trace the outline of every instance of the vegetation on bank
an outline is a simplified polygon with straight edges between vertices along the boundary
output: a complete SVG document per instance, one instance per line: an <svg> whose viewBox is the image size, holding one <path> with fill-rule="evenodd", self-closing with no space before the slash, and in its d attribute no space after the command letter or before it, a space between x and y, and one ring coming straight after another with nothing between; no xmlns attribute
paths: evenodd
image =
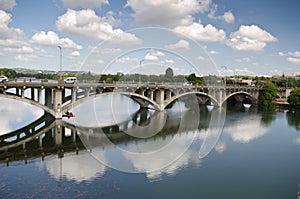
<svg viewBox="0 0 300 199"><path fill-rule="evenodd" d="M297 90L294 90L291 92L289 98L288 96L288 101L290 105L292 108L300 110L300 89L295 89Z"/></svg>
<svg viewBox="0 0 300 199"><path fill-rule="evenodd" d="M273 107L273 99L277 97L278 93L278 90L276 86L270 81L265 81L262 85L262 90L260 91L259 98L260 104L263 108L267 109Z"/></svg>

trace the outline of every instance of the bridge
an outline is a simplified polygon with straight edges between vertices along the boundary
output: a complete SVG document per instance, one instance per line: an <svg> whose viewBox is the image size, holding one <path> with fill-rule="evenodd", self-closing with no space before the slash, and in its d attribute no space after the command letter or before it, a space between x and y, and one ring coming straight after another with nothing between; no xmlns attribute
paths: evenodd
<svg viewBox="0 0 300 199"><path fill-rule="evenodd" d="M62 118L63 114L67 111L90 99L109 94L115 94L124 95L134 100L142 107L151 107L157 110L161 111L178 99L182 97L192 95L196 96L200 104L205 104L209 103L219 107L223 105L229 98L234 97L236 101L241 102L246 99L252 104L257 104L259 95L260 87L233 85L228 86L214 85L207 86L201 85L185 85L182 83L165 83L143 82L97 82L79 81L73 84L67 84L62 81L48 80L24 80L22 81L17 80L0 83L0 97L13 99L34 105L42 109L57 119Z"/></svg>

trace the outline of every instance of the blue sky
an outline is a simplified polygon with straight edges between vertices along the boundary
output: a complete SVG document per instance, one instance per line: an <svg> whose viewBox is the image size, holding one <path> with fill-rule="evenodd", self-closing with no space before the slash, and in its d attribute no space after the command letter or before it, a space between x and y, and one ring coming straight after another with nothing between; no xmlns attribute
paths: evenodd
<svg viewBox="0 0 300 199"><path fill-rule="evenodd" d="M81 0L0 0L0 67L20 67L36 69L59 70L59 50L58 46L62 46L63 70L87 70L98 73L107 72L122 72L126 73L135 72L162 73L166 67L172 67L177 74L185 74L196 71L202 74L209 74L223 70L227 75L236 74L256 75L291 74L300 74L300 29L299 25L300 13L300 0L279 0L275 1L267 0L180 0L118 0Z"/></svg>

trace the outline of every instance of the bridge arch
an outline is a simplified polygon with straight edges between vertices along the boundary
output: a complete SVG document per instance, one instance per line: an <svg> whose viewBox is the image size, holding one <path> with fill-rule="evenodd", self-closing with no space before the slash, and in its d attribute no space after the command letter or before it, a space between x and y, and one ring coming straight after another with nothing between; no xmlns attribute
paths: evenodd
<svg viewBox="0 0 300 199"><path fill-rule="evenodd" d="M253 96L247 92L243 91L239 91L237 92L231 93L230 95L226 96L226 97L222 103L222 105L226 102L227 102L228 99L236 95L241 95L248 96L252 103L253 104L254 104L256 100L254 96Z"/></svg>
<svg viewBox="0 0 300 199"><path fill-rule="evenodd" d="M219 102L212 96L204 92L203 92L193 91L195 92L190 92L182 93L178 95L174 96L170 99L164 104L164 108L166 107L173 102L178 99L185 96L192 95L199 95L208 97L210 99L214 106L220 106Z"/></svg>
<svg viewBox="0 0 300 199"><path fill-rule="evenodd" d="M87 97L85 97L78 99L74 102L66 105L62 107L62 110L63 112L68 111L73 108L87 101L98 97L110 95L115 95L117 94L126 96L132 99L140 105L140 106L145 107L146 107L145 103L143 103L143 101L147 102L152 105L155 109L160 110L161 110L160 106L154 101L140 94L127 92L107 92L103 93L98 93L90 95Z"/></svg>
<svg viewBox="0 0 300 199"><path fill-rule="evenodd" d="M27 98L23 98L17 95L9 94L0 94L0 97L7 98L7 99L11 99L27 103L35 106L42 109L50 114L55 117L56 114L54 110L33 100Z"/></svg>

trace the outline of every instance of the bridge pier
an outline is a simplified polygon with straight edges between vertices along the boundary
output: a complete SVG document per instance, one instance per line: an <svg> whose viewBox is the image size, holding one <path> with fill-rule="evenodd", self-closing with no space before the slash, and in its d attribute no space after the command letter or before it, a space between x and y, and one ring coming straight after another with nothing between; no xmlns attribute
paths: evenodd
<svg viewBox="0 0 300 199"><path fill-rule="evenodd" d="M163 89L159 89L155 91L155 100L154 100L158 105L160 107L158 107L160 111L164 110L164 91Z"/></svg>

